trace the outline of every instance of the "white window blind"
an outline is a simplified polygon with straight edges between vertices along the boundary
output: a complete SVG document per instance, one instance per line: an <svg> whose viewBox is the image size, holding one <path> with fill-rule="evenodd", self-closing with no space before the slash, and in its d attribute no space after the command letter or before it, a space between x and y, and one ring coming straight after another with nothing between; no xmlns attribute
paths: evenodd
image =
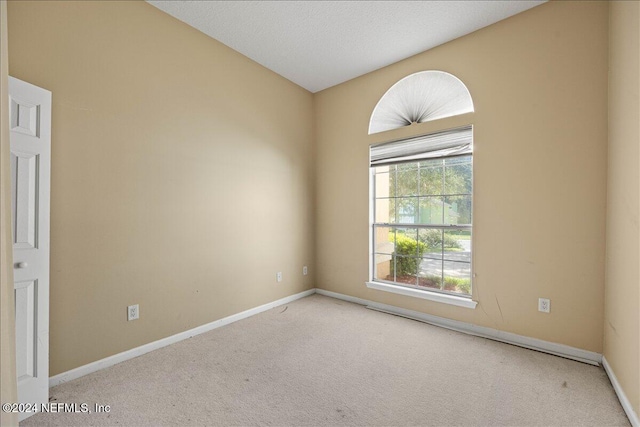
<svg viewBox="0 0 640 427"><path fill-rule="evenodd" d="M374 166L445 157L468 155L472 153L472 125L457 128L403 140L371 146L370 151L370 166Z"/></svg>
<svg viewBox="0 0 640 427"><path fill-rule="evenodd" d="M475 110L469 91L462 81L453 75L446 72L434 70L428 70L409 75L396 83L387 91L379 101L371 115L369 127L369 134L376 133L408 126L414 123L421 123L472 112Z"/></svg>

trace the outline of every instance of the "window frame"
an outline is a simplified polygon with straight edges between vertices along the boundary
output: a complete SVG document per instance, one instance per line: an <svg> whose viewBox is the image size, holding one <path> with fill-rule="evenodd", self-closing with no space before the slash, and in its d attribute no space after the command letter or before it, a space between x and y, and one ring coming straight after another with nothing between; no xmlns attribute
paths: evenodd
<svg viewBox="0 0 640 427"><path fill-rule="evenodd" d="M409 296L470 308L474 308L478 304L473 299L475 289L473 264L474 254L474 235L473 231L474 215L475 176L474 171L474 156L473 150L470 154L437 157L437 159L446 159L458 157L470 157L471 171L471 215L470 224L444 224L444 217L443 224L426 224L418 222L414 224L404 223L388 223L376 222L376 168L384 165L369 165L369 279L366 283L368 288ZM392 281L376 278L376 256L380 254L376 253L376 228L387 227L391 229L406 228L416 229L418 233L422 229L436 229L444 231L451 230L468 230L470 234L470 254L469 265L471 290L469 294L463 294L443 289L431 289L412 284ZM395 165L403 163L419 163L424 160L415 159L404 162L390 162L389 165ZM412 139L416 137L410 137L391 141L395 143ZM442 266L446 261L443 246L442 251ZM399 196L395 193L393 197L389 196L389 200L396 200ZM444 188L442 196L443 202L449 194L444 194ZM419 201L420 195L418 191L416 196ZM418 166L416 173L420 174ZM444 267L441 275L444 277ZM439 133L436 131L429 134Z"/></svg>

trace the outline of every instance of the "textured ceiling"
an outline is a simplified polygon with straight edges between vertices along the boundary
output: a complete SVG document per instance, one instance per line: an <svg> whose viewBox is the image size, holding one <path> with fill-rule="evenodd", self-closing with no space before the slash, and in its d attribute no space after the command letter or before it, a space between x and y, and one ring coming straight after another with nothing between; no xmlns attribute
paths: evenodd
<svg viewBox="0 0 640 427"><path fill-rule="evenodd" d="M149 3L210 36L277 73L312 92L316 92L383 67L467 34L538 5L543 1L320 1L150 1Z"/></svg>

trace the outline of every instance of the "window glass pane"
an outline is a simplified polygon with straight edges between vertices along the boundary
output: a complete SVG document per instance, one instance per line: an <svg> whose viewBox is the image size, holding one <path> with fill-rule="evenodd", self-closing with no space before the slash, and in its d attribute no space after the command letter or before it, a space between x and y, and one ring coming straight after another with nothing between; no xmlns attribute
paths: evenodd
<svg viewBox="0 0 640 427"><path fill-rule="evenodd" d="M375 252L382 254L392 254L394 251L394 237L389 227L375 227L374 232Z"/></svg>
<svg viewBox="0 0 640 427"><path fill-rule="evenodd" d="M416 196L418 193L418 172L417 163L411 163L409 164L405 164L397 165L396 186L396 196Z"/></svg>
<svg viewBox="0 0 640 427"><path fill-rule="evenodd" d="M414 224L419 222L418 213L418 198L414 197L407 197L405 198L397 198L396 207L397 210L396 215L396 222L399 223L410 224Z"/></svg>
<svg viewBox="0 0 640 427"><path fill-rule="evenodd" d="M375 199L375 217L374 221L377 223L396 223L396 218L395 214L396 210L395 205L397 200L393 198L384 198L382 199Z"/></svg>
<svg viewBox="0 0 640 427"><path fill-rule="evenodd" d="M470 231L450 230L446 230L443 235L444 235L443 245L444 247L444 260L455 261L470 263L471 261L471 248Z"/></svg>
<svg viewBox="0 0 640 427"><path fill-rule="evenodd" d="M471 164L472 162L472 156L470 155L465 155L467 156L462 156L450 157L443 159L445 165L447 166L451 166L465 164Z"/></svg>
<svg viewBox="0 0 640 427"><path fill-rule="evenodd" d="M386 254L374 254L375 269L374 273L376 279L392 281L395 281L395 277L393 276L394 262L394 256Z"/></svg>
<svg viewBox="0 0 640 427"><path fill-rule="evenodd" d="M444 202L444 217L443 224L471 224L472 201L471 196L446 196Z"/></svg>
<svg viewBox="0 0 640 427"><path fill-rule="evenodd" d="M420 258L413 257L395 256L395 281L399 283L414 285L418 284L417 283L417 274L419 265L421 260Z"/></svg>
<svg viewBox="0 0 640 427"><path fill-rule="evenodd" d="M415 285L417 281L417 275L421 259L421 256L425 249L425 245L418 241L418 230L414 228L396 228L395 233L391 232L391 238L395 238L395 264L393 272L396 282Z"/></svg>
<svg viewBox="0 0 640 427"><path fill-rule="evenodd" d="M396 165L395 165L397 169L398 172L410 171L414 171L419 168L418 167L419 162L409 162L405 163L400 163Z"/></svg>
<svg viewBox="0 0 640 427"><path fill-rule="evenodd" d="M443 207L443 198L440 196L432 196L430 197L419 197L419 206L420 210L419 215L419 223L427 225L435 224L436 225L444 224Z"/></svg>
<svg viewBox="0 0 640 427"><path fill-rule="evenodd" d="M438 229L419 229L419 240L425 247L424 251L422 256L426 258L442 260L442 241L443 231Z"/></svg>
<svg viewBox="0 0 640 427"><path fill-rule="evenodd" d="M396 191L397 171L397 167L394 165L390 166L389 167L389 196L391 197L395 197L396 195Z"/></svg>
<svg viewBox="0 0 640 427"><path fill-rule="evenodd" d="M459 157L446 159L445 164L444 194L456 195L457 194L471 194L472 190L472 165L470 161L470 157Z"/></svg>
<svg viewBox="0 0 640 427"><path fill-rule="evenodd" d="M471 294L471 273L470 264L468 263L449 261L444 261L443 266L444 279L443 288L444 290L457 293L469 295Z"/></svg>
<svg viewBox="0 0 640 427"><path fill-rule="evenodd" d="M379 173L376 172L375 177L375 198L386 198L392 196L392 192L390 176L389 172Z"/></svg>
<svg viewBox="0 0 640 427"><path fill-rule="evenodd" d="M417 257L421 256L425 249L425 245L417 240L418 230L414 228L397 228L395 231L395 254L402 256L412 256Z"/></svg>
<svg viewBox="0 0 640 427"><path fill-rule="evenodd" d="M444 159L438 158L434 158L436 159L429 159L419 162L420 168L442 168L444 164Z"/></svg>
<svg viewBox="0 0 640 427"><path fill-rule="evenodd" d="M441 195L443 190L443 174L444 170L442 165L443 163L441 159L434 162L421 162L420 171L420 187L419 185L420 195Z"/></svg>
<svg viewBox="0 0 640 427"><path fill-rule="evenodd" d="M431 259L424 259L423 258L418 276L418 286L425 288L438 290L442 289L442 262Z"/></svg>

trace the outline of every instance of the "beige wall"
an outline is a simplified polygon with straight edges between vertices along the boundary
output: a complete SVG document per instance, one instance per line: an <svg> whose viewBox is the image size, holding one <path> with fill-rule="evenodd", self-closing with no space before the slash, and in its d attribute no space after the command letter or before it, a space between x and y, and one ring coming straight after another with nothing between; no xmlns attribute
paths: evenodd
<svg viewBox="0 0 640 427"><path fill-rule="evenodd" d="M314 287L312 130L312 94L144 2L9 2L10 75L53 91L52 125L50 371L52 375L203 324ZM140 304L140 320L126 322L126 305ZM276 271L284 272L284 282L276 283ZM310 276L302 277L302 265L309 265Z"/></svg>
<svg viewBox="0 0 640 427"><path fill-rule="evenodd" d="M593 351L602 352L603 320L607 129L608 6L605 2L550 2L429 51L319 93L315 97L317 140L317 286L328 290ZM368 278L368 145L468 123L474 123L474 299L480 302L475 310L366 289L365 282ZM391 85L411 73L431 69L448 71L461 79L468 87L475 102L475 114L367 136L368 122L375 104ZM537 312L538 297L551 298L551 314Z"/></svg>
<svg viewBox="0 0 640 427"><path fill-rule="evenodd" d="M17 402L15 366L15 333L14 316L13 263L10 224L10 195L9 126L8 110L4 103L0 109L0 239L0 403ZM0 0L0 100L8 100L8 57L7 34L7 4L5 0ZM5 426L17 425L17 414L0 411L0 425Z"/></svg>
<svg viewBox="0 0 640 427"><path fill-rule="evenodd" d="M609 92L609 139L607 203L607 240L604 338L604 355L617 377L636 413L640 415L640 352L639 348L640 336L640 230L638 225L640 201L640 40L640 2L612 1L610 5L610 44L609 59L610 69Z"/></svg>
<svg viewBox="0 0 640 427"><path fill-rule="evenodd" d="M637 365L625 347L634 341L619 339L608 323L632 335L634 318L621 315L625 282L624 257L633 257L633 241L621 242L619 268L611 260L613 244L622 239L629 216L620 203L632 187L610 183L611 210L623 220L610 219L607 319L603 308L605 269L605 213L607 166L607 101L608 5L603 2L551 2L442 46L312 96L300 88L143 2L11 2L9 6L10 74L53 91L51 283L51 375L315 286L346 294L598 352L603 351L602 336L606 334L605 354L618 374L637 408ZM468 123L475 125L474 298L480 305L472 310L368 290L364 284L368 277L368 145ZM393 83L410 73L430 69L446 70L463 79L475 101L476 113L370 136L366 133L374 104ZM631 161L629 140L623 138L611 149L611 165ZM612 23L612 62L627 44L615 42L617 22L628 22L614 16ZM141 320L126 323L125 307L140 303ZM537 297L551 298L551 314L537 313ZM622 170L610 169L609 180L627 179ZM275 283L275 271L284 271L284 282ZM309 265L311 276L301 276L301 265ZM623 101L612 97L611 112ZM618 67L628 73L628 61ZM621 115L620 133L627 123Z"/></svg>

